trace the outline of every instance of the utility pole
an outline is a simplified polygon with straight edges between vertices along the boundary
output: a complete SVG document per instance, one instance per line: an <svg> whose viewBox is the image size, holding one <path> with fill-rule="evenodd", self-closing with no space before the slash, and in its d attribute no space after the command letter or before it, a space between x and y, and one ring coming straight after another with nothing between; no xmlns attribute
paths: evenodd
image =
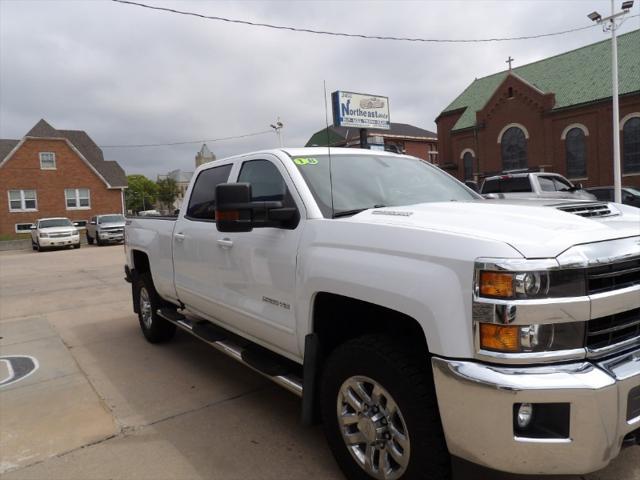
<svg viewBox="0 0 640 480"><path fill-rule="evenodd" d="M602 25L604 32L611 31L612 57L612 78L613 128L612 132L613 140L613 162L614 184L614 201L621 204L621 173L620 150L619 111L618 84L618 73L617 42L616 31L625 19L620 19L620 23L616 23L617 19L627 14L634 4L633 0L629 0L622 2L622 12L615 13L614 4L614 0L611 0L611 16L603 18L599 13L595 11L588 15L588 18L597 23Z"/></svg>

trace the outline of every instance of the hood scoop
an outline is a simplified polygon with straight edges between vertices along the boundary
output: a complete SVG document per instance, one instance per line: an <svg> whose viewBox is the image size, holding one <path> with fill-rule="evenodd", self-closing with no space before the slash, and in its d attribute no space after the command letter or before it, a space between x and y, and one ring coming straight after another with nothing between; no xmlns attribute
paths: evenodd
<svg viewBox="0 0 640 480"><path fill-rule="evenodd" d="M619 212L611 207L610 204L602 202L603 203L584 203L563 205L556 207L558 210L584 217L603 217L619 215Z"/></svg>

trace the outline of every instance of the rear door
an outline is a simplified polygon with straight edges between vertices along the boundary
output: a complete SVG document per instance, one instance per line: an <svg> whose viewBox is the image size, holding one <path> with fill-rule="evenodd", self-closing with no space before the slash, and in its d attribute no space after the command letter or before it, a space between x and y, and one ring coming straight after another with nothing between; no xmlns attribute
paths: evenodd
<svg viewBox="0 0 640 480"><path fill-rule="evenodd" d="M215 224L215 188L218 184L228 182L234 163L228 163L201 170L197 175L188 195L188 204L183 206L173 232L173 254L175 287L179 298L189 309L204 316L217 318L221 314L219 306L222 301L220 284L218 273L221 269L221 262L225 261L223 253L215 242L219 236Z"/></svg>

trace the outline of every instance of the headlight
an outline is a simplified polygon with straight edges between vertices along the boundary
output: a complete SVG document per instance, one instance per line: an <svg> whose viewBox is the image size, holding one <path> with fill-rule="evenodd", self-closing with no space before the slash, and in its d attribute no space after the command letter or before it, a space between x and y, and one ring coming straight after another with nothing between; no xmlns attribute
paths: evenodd
<svg viewBox="0 0 640 480"><path fill-rule="evenodd" d="M554 270L538 270L508 271L500 270L500 265L479 263L476 267L476 274L474 287L476 296L488 298L507 299L532 299L566 297L577 297L586 295L586 278L585 271L580 269Z"/></svg>
<svg viewBox="0 0 640 480"><path fill-rule="evenodd" d="M506 353L522 353L577 349L584 348L585 322L572 322L570 323L526 325L506 325L487 323L479 323L480 349Z"/></svg>
<svg viewBox="0 0 640 480"><path fill-rule="evenodd" d="M42 238L48 238L49 235L48 234L43 232L39 232L39 237Z"/></svg>
<svg viewBox="0 0 640 480"><path fill-rule="evenodd" d="M77 229L73 229L72 232L73 235L75 235L79 233L79 230Z"/></svg>

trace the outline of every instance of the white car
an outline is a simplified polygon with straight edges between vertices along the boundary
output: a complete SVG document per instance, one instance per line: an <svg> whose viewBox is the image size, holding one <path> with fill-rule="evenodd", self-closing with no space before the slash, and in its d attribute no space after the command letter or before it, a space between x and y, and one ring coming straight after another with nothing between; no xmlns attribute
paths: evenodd
<svg viewBox="0 0 640 480"><path fill-rule="evenodd" d="M62 217L56 218L46 218L37 220L31 230L32 250L42 251L46 248L69 246L76 248L80 248L80 236L78 230L68 218Z"/></svg>

